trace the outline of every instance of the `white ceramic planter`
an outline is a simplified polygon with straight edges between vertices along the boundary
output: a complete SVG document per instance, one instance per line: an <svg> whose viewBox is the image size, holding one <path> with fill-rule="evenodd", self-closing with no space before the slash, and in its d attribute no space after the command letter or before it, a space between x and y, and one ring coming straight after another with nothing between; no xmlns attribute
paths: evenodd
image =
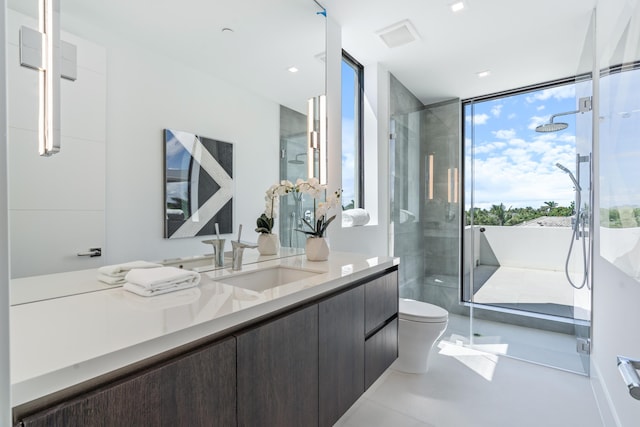
<svg viewBox="0 0 640 427"><path fill-rule="evenodd" d="M277 234L271 234L261 233L258 237L258 250L261 255L275 255L279 252L280 244L279 239Z"/></svg>
<svg viewBox="0 0 640 427"><path fill-rule="evenodd" d="M329 247L327 239L322 237L309 237L306 241L305 247L305 251L307 259L311 261L327 261L329 254Z"/></svg>

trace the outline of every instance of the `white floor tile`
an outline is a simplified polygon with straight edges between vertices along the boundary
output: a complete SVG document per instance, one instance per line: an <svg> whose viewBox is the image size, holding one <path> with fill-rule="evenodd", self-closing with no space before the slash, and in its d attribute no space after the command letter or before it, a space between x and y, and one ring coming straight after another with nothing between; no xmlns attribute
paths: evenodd
<svg viewBox="0 0 640 427"><path fill-rule="evenodd" d="M435 427L433 424L425 423L400 412L386 407L376 402L365 398L361 400L357 406L355 411L349 413L338 422L335 426L348 427L365 427L378 426L401 427Z"/></svg>
<svg viewBox="0 0 640 427"><path fill-rule="evenodd" d="M567 426L602 427L588 378L583 376L491 354L486 354L474 349L460 348L458 353L455 348L447 348L447 355L434 351L431 357L429 372L423 375L407 374L390 369L363 396L336 425L347 427L363 426L372 427L378 426L487 427L539 427L562 427Z"/></svg>

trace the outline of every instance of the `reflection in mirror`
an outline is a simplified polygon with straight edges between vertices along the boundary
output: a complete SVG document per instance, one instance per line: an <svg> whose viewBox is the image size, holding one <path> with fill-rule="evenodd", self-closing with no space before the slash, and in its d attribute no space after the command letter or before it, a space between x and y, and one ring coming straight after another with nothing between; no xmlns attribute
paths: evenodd
<svg viewBox="0 0 640 427"><path fill-rule="evenodd" d="M61 39L77 47L78 77L75 82L61 80L61 125L63 148L55 157L43 159L37 155L37 72L20 67L18 60L18 30L22 25L37 29L37 0L8 0L7 22L9 69L9 163L11 250L12 279L85 269L137 260L153 261L206 255L212 249L201 243L202 237L164 240L163 129L178 129L234 144L233 218L230 235L243 223L249 231L264 208L264 191L279 179L280 110L284 108L306 117L307 100L325 92L325 19L315 1L284 0L276 3L242 0L226 3L189 0L158 8L156 2L115 0L108 2L61 0ZM102 248L102 257L79 257L93 248ZM244 239L258 239L246 232Z"/></svg>
<svg viewBox="0 0 640 427"><path fill-rule="evenodd" d="M601 107L600 112L600 174L602 184L600 202L600 252L603 257L633 279L640 281L640 177L638 171L638 154L637 139L640 121L640 100L637 95L640 90L640 55L638 42L624 37L619 42L632 45L623 51L636 53L631 62L616 62L602 71L600 82Z"/></svg>

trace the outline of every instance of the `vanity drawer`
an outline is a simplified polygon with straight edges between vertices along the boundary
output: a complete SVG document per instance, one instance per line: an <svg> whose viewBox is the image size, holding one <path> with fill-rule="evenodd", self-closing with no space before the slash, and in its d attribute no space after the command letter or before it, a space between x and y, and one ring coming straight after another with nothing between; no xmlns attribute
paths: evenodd
<svg viewBox="0 0 640 427"><path fill-rule="evenodd" d="M398 273L397 270L375 279L365 285L365 335L369 335L374 330L382 325L397 314L398 310Z"/></svg>
<svg viewBox="0 0 640 427"><path fill-rule="evenodd" d="M394 362L398 355L398 320L397 316L381 329L365 341L365 389L371 386L380 375Z"/></svg>

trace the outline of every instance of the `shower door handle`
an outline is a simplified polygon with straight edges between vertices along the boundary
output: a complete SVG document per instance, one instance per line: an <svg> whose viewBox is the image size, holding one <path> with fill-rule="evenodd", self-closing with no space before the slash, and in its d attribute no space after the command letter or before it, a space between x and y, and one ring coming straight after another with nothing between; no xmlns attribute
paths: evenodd
<svg viewBox="0 0 640 427"><path fill-rule="evenodd" d="M637 371L640 367L640 360L635 360L621 356L617 356L617 365L622 377L628 388L630 395L637 400L640 400L640 377Z"/></svg>

